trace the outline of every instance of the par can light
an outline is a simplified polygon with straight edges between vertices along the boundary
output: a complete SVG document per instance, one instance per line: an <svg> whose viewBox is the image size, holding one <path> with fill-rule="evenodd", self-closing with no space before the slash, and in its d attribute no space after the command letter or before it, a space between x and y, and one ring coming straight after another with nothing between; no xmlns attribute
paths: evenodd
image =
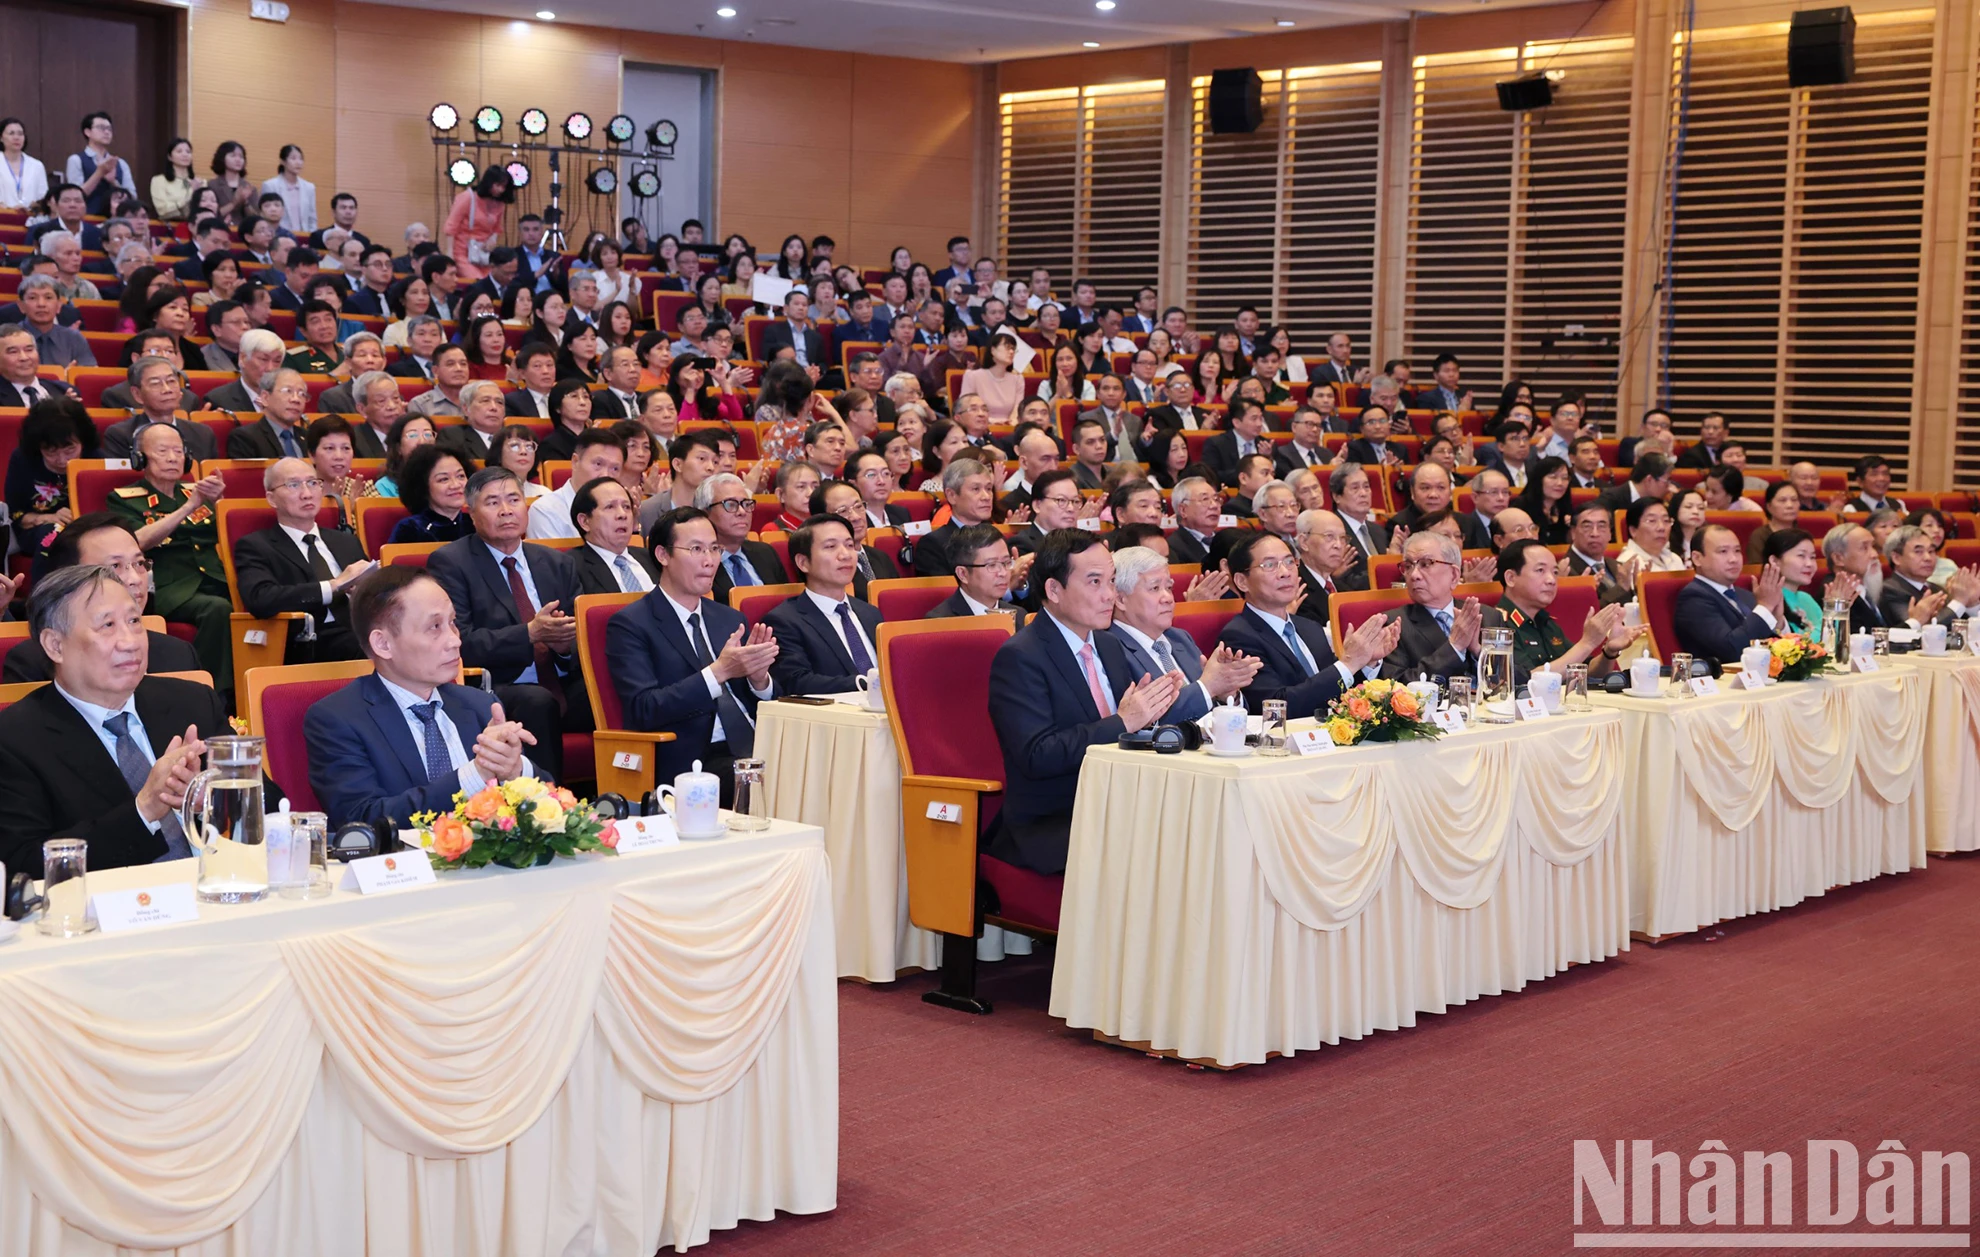
<svg viewBox="0 0 1980 1257"><path fill-rule="evenodd" d="M618 183L617 174L610 168L601 166L593 170L586 178L586 186L593 193L599 195L610 195L617 191Z"/></svg>
<svg viewBox="0 0 1980 1257"><path fill-rule="evenodd" d="M568 116L563 125L564 134L573 142L583 142L591 136L593 129L592 119L586 114L581 112L575 112Z"/></svg>
<svg viewBox="0 0 1980 1257"><path fill-rule="evenodd" d="M519 126L524 134L533 137L539 137L547 133L551 121L546 112L539 108L532 108L524 111L519 117Z"/></svg>
<svg viewBox="0 0 1980 1257"><path fill-rule="evenodd" d="M455 160L448 167L449 178L456 186L467 187L475 184L478 172L475 164L469 159L463 157Z"/></svg>
<svg viewBox="0 0 1980 1257"><path fill-rule="evenodd" d="M450 132L458 127L460 119L457 109L449 103L438 103L431 109L429 116L430 125L437 131Z"/></svg>
<svg viewBox="0 0 1980 1257"><path fill-rule="evenodd" d="M503 117L499 109L484 104L473 116L473 125L476 132L486 135L492 135L500 132L503 122Z"/></svg>

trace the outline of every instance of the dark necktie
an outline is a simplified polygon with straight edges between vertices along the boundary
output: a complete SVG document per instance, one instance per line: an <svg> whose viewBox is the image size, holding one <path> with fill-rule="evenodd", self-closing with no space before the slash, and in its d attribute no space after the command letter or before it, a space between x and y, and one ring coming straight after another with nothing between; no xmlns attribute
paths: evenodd
<svg viewBox="0 0 1980 1257"><path fill-rule="evenodd" d="M423 726L423 755L429 782L452 774L453 769L445 741L438 726L438 718L441 704L437 699L427 703L413 705L409 709Z"/></svg>
<svg viewBox="0 0 1980 1257"><path fill-rule="evenodd" d="M732 757L749 757L753 748L753 725L747 712L726 683L718 682L717 710ZM713 656L701 624L699 613L692 613L688 618L690 637L700 665L705 668L713 664Z"/></svg>
<svg viewBox="0 0 1980 1257"><path fill-rule="evenodd" d="M292 429L277 426L278 439L286 457L299 459L303 457L302 449Z"/></svg>
<svg viewBox="0 0 1980 1257"><path fill-rule="evenodd" d="M858 558L858 568L859 574L869 580L874 579L874 573L865 550L862 546Z"/></svg>
<svg viewBox="0 0 1980 1257"><path fill-rule="evenodd" d="M843 601L837 605L836 612L840 622L840 628L857 675L863 675L873 667L872 660L861 639L848 603Z"/></svg>
<svg viewBox="0 0 1980 1257"><path fill-rule="evenodd" d="M152 765L143 754L129 730L130 712L120 712L103 722L103 727L113 735L116 761L120 772L134 796L140 793L150 773ZM167 851L159 860L187 859L193 853L185 838L178 814L168 811L161 820L160 831L167 843Z"/></svg>
<svg viewBox="0 0 1980 1257"><path fill-rule="evenodd" d="M730 569L732 584L740 586L753 585L761 583L739 552L728 556L727 562Z"/></svg>
<svg viewBox="0 0 1980 1257"><path fill-rule="evenodd" d="M303 538L303 543L313 575L320 581L327 582L334 579L334 574L319 544L317 535L312 531Z"/></svg>
<svg viewBox="0 0 1980 1257"><path fill-rule="evenodd" d="M536 617L537 610L522 579L515 555L501 560L520 621L526 626ZM547 645L534 642L534 652L537 682L549 689L558 702L561 711L564 704L564 696L561 687L555 683L557 675L552 654Z"/></svg>
<svg viewBox="0 0 1980 1257"><path fill-rule="evenodd" d="M1309 678L1315 674L1307 663L1305 655L1293 624L1289 619L1281 631L1303 676Z"/></svg>

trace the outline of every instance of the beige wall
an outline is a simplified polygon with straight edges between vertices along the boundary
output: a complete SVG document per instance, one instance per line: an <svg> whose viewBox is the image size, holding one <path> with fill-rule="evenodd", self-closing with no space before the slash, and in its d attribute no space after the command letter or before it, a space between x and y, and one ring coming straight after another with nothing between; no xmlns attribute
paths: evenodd
<svg viewBox="0 0 1980 1257"><path fill-rule="evenodd" d="M266 178L282 143L301 144L327 220L329 195L345 189L361 198L361 226L390 240L407 221L433 219L434 156L425 117L433 103L446 99L464 112L492 103L512 119L533 105L558 118L581 109L601 121L618 109L621 64L628 61L717 69L716 229L741 232L767 250L790 231L834 236L844 258L877 266L897 242L924 256L940 256L946 236L968 230L973 206L975 67L482 17L328 0L292 0L288 24L251 21L242 0L194 0L188 16L188 130L204 162L221 140L237 139L249 149L251 174Z"/></svg>

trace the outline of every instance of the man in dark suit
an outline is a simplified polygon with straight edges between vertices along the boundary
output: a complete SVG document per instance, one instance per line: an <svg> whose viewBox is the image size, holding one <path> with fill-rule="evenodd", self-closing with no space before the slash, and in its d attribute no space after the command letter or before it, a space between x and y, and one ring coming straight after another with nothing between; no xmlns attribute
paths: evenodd
<svg viewBox="0 0 1980 1257"><path fill-rule="evenodd" d="M1680 468L1705 470L1717 465L1720 460L1720 451L1728 437L1727 419L1719 412L1708 412L1700 419L1700 440L1679 452L1675 465Z"/></svg>
<svg viewBox="0 0 1980 1257"><path fill-rule="evenodd" d="M915 541L913 556L914 572L918 576L951 575L955 564L946 547L956 533L973 525L990 522L995 502L993 477L985 464L974 459L958 457L945 469L943 477L944 495L951 509L951 520Z"/></svg>
<svg viewBox="0 0 1980 1257"><path fill-rule="evenodd" d="M74 395L75 390L65 381L44 379L39 376L40 359L33 332L22 323L0 327L0 408L24 408L49 397Z"/></svg>
<svg viewBox="0 0 1980 1257"><path fill-rule="evenodd" d="M900 574L892 558L883 551L867 543L867 535L870 527L859 491L849 483L839 480L824 481L811 495L810 516L829 515L845 520L853 530L858 546L852 578L853 597L862 602L868 602L867 592L871 581L898 579Z"/></svg>
<svg viewBox="0 0 1980 1257"><path fill-rule="evenodd" d="M498 461L496 444L509 417L505 412L504 396L498 383L491 380L471 380L461 387L461 405L466 422L441 427L435 442L439 447L450 450L463 459L466 466L473 468L487 465L491 460Z"/></svg>
<svg viewBox="0 0 1980 1257"><path fill-rule="evenodd" d="M727 607L729 592L738 585L764 585L788 583L791 578L775 549L763 542L748 539L755 501L742 479L732 473L718 473L708 478L701 487L707 494L703 507L717 535L718 556L709 596ZM697 492L696 501L704 501L701 492Z"/></svg>
<svg viewBox="0 0 1980 1257"><path fill-rule="evenodd" d="M1217 530L1225 501L1219 489L1204 477L1192 476L1178 481L1171 493L1171 502L1177 527L1169 536L1169 555L1172 563L1204 563Z"/></svg>
<svg viewBox="0 0 1980 1257"><path fill-rule="evenodd" d="M929 610L924 619L956 618L993 613L1014 615L1017 627L1022 627L1026 619L1026 609L1009 600L1013 563L1009 543L993 525L985 523L971 526L956 533L947 548L956 565L952 572L958 583L957 591Z"/></svg>
<svg viewBox="0 0 1980 1257"><path fill-rule="evenodd" d="M1351 385L1368 383L1371 377L1371 369L1367 367L1356 368L1351 362L1352 338L1347 332L1337 332L1329 336L1327 343L1328 357L1310 372L1309 379L1316 385L1322 383Z"/></svg>
<svg viewBox="0 0 1980 1257"><path fill-rule="evenodd" d="M352 583L376 566L353 533L319 528L317 518L324 492L313 465L305 460L283 459L272 463L264 474L264 490L277 515L277 524L241 537L234 546L235 569L240 597L250 615L267 619L285 612L304 612L314 619L314 647L292 634L285 660L290 663L347 660L362 657L361 645L351 632L347 593Z"/></svg>
<svg viewBox="0 0 1980 1257"><path fill-rule="evenodd" d="M231 232L226 222L219 218L204 218L195 225L193 241L196 252L175 263L172 268L173 276L182 283L203 282L207 279L204 265L207 258L216 254L228 257L231 253Z"/></svg>
<svg viewBox="0 0 1980 1257"><path fill-rule="evenodd" d="M127 382L132 385L137 414L110 426L103 434L101 449L105 458L132 458L139 430L158 424L170 425L177 431L189 456L201 460L218 457L218 443L212 429L189 418L179 417L185 393L180 372L166 359L153 356L135 360L127 373Z"/></svg>
<svg viewBox="0 0 1980 1257"><path fill-rule="evenodd" d="M308 404L308 391L301 374L285 368L275 374L271 387L262 396L263 415L260 420L235 429L227 438L227 454L230 459L246 460L306 457L301 423Z"/></svg>
<svg viewBox="0 0 1980 1257"><path fill-rule="evenodd" d="M1324 474L1332 458L1322 441L1324 422L1320 412L1311 406L1302 404L1294 410L1291 419L1291 440L1278 444L1273 453L1273 473L1275 478L1286 479L1295 471L1305 468Z"/></svg>
<svg viewBox="0 0 1980 1257"><path fill-rule="evenodd" d="M1162 387L1166 402L1151 408L1147 413L1140 437L1135 441L1134 460L1152 463L1160 463L1175 432L1202 429L1209 427L1209 415L1198 410L1194 403L1195 390L1187 372L1178 370L1167 377ZM1123 451L1118 456L1124 460L1129 456Z"/></svg>
<svg viewBox="0 0 1980 1257"><path fill-rule="evenodd" d="M1391 517L1390 528L1405 527L1414 532L1422 531L1426 518L1452 507L1453 488L1449 473L1441 464L1428 462L1417 465L1407 480L1410 503ZM1463 535L1462 547L1468 549L1490 549L1490 533L1474 513L1455 515Z"/></svg>
<svg viewBox="0 0 1980 1257"><path fill-rule="evenodd" d="M1928 583L1939 558L1928 535L1916 526L1906 525L1892 530L1883 546L1893 571L1884 579L1877 608L1887 625L1918 628L1927 623L1951 624L1954 620L1966 618L1971 607L1980 602L1980 567L1955 568L1942 588Z"/></svg>
<svg viewBox="0 0 1980 1257"><path fill-rule="evenodd" d="M432 577L416 567L384 567L353 587L350 606L353 631L376 670L315 702L303 720L311 787L334 826L361 820L393 834L407 825L415 812L451 810L456 792L471 796L484 786L538 773L530 757L537 748L528 729L506 718L502 704L484 691L455 683L463 655L452 600Z"/></svg>
<svg viewBox="0 0 1980 1257"><path fill-rule="evenodd" d="M1654 408L1645 412L1639 426L1646 434L1652 432L1667 436L1673 432L1673 419L1669 412L1660 408ZM1641 437L1631 436L1622 439L1619 444L1618 457L1619 465L1627 467L1633 465L1638 454Z"/></svg>
<svg viewBox="0 0 1980 1257"><path fill-rule="evenodd" d="M1588 502L1573 511L1565 575L1569 577L1595 576L1599 605L1604 606L1629 602L1635 598L1635 567L1633 563L1626 567L1605 556L1613 533L1610 513L1597 502Z"/></svg>
<svg viewBox="0 0 1980 1257"><path fill-rule="evenodd" d="M1123 643L1133 679L1170 672L1180 672L1186 683L1173 704L1161 717L1161 723L1177 724L1201 718L1213 705L1249 686L1263 661L1236 653L1221 645L1206 660L1191 635L1173 624L1177 595L1165 556L1143 546L1132 546L1114 551L1115 612L1110 630Z"/></svg>
<svg viewBox="0 0 1980 1257"><path fill-rule="evenodd" d="M351 294L344 300L344 309L347 315L361 315L380 318L390 318L390 307L385 295L394 278L391 250L383 245L373 244L362 249L359 275L354 283Z"/></svg>
<svg viewBox="0 0 1980 1257"><path fill-rule="evenodd" d="M1041 873L1060 874L1065 868L1075 796L1085 749L1153 725L1172 706L1183 687L1182 674L1171 671L1134 681L1122 642L1106 630L1111 623L1114 593L1112 557L1099 534L1067 529L1054 535L1039 551L1031 573L1042 589L1045 611L998 649L991 666L988 707L1004 759L1005 794L1000 822L986 849L991 856Z"/></svg>
<svg viewBox="0 0 1980 1257"><path fill-rule="evenodd" d="M1830 529L1821 544L1832 574L1828 592L1833 596L1850 587L1855 592L1849 608L1849 629L1851 633L1868 632L1873 628L1890 626L1878 606L1878 597L1868 582L1875 579L1878 594L1883 580L1874 534L1861 524L1841 523ZM1922 613L1929 609L1929 604L1921 604L1916 609ZM1905 620L1912 618L1912 608L1907 606ZM1873 579L1868 574L1873 568L1877 574Z"/></svg>
<svg viewBox="0 0 1980 1257"><path fill-rule="evenodd" d="M784 318L773 322L764 331L763 352L766 362L774 360L782 348L793 348L799 365L811 369L815 382L829 365L826 361L822 335L808 322L809 296L801 286L792 289L785 299Z"/></svg>
<svg viewBox="0 0 1980 1257"><path fill-rule="evenodd" d="M763 619L776 636L780 650L772 672L779 690L788 694L840 693L855 689L855 679L877 667L877 636L881 620L879 611L864 601L845 596L855 574L859 549L851 523L836 515L822 514L813 516L788 539L792 561L804 578L806 589L768 612Z"/></svg>
<svg viewBox="0 0 1980 1257"><path fill-rule="evenodd" d="M571 516L585 543L568 551L576 562L580 595L648 592L659 582L660 570L648 551L630 545L638 520L629 492L616 480L600 478L578 486L571 501Z"/></svg>
<svg viewBox="0 0 1980 1257"><path fill-rule="evenodd" d="M1305 595L1295 612L1324 626L1329 624L1330 599L1337 591L1366 589L1368 573L1361 557L1350 540L1346 525L1337 513L1322 509L1302 511L1297 518L1295 548L1299 561L1299 574Z"/></svg>
<svg viewBox="0 0 1980 1257"><path fill-rule="evenodd" d="M1366 466L1399 464L1403 461L1400 448L1390 442L1394 421L1391 412L1379 405L1371 403L1360 410L1357 419L1358 435L1349 441L1344 449L1343 462Z"/></svg>
<svg viewBox="0 0 1980 1257"><path fill-rule="evenodd" d="M1245 600L1245 610L1226 624L1219 636L1219 644L1263 662L1244 692L1247 709L1256 714L1265 700L1284 699L1292 719L1314 715L1356 682L1375 676L1377 666L1396 640L1396 630L1374 616L1346 636L1338 657L1320 624L1295 614L1294 604L1301 592L1298 558L1282 539L1267 533L1251 533L1240 539L1227 556L1235 591Z"/></svg>
<svg viewBox="0 0 1980 1257"><path fill-rule="evenodd" d="M1366 587L1368 564L1374 555L1387 553L1391 538L1389 527L1376 521L1373 514L1373 484L1363 467L1352 462L1333 467L1328 474L1329 489L1335 508L1347 530L1348 538L1358 557L1350 573L1350 583L1355 587ZM1360 572L1359 582L1353 581L1354 572Z"/></svg>
<svg viewBox="0 0 1980 1257"><path fill-rule="evenodd" d="M675 740L654 746L656 781L669 782L696 761L722 779L725 803L733 796L733 759L752 754L757 703L776 696L771 670L779 654L779 642L768 624L747 628L740 613L708 598L721 552L712 523L703 511L688 506L662 513L651 528L652 555L661 570L660 583L640 601L617 612L606 625L606 651L611 681L619 694L624 722L632 730L675 733Z"/></svg>
<svg viewBox="0 0 1980 1257"><path fill-rule="evenodd" d="M388 373L398 378L433 381L435 377L433 358L444 343L445 332L440 320L431 315L417 315L408 319L408 347L405 355L385 368Z"/></svg>
<svg viewBox="0 0 1980 1257"><path fill-rule="evenodd" d="M176 816L176 803L199 768L205 738L229 732L223 705L214 689L197 683L147 675L147 636L140 622L141 607L115 573L97 565L61 569L37 581L30 602L30 633L54 662L54 685L40 687L0 714L0 852L9 873L41 874L43 841L67 837L87 840L91 869L118 868L192 854Z"/></svg>
<svg viewBox="0 0 1980 1257"><path fill-rule="evenodd" d="M1430 387L1417 392L1413 403L1415 407L1441 411L1467 411L1473 409L1473 396L1470 390L1463 388L1460 382L1460 365L1455 354L1445 353L1434 358L1433 369L1434 384Z"/></svg>
<svg viewBox="0 0 1980 1257"><path fill-rule="evenodd" d="M1235 488L1238 484L1239 466L1243 459L1255 454L1271 456L1272 444L1265 438L1266 424L1264 408L1254 400L1241 398L1233 401L1231 408L1231 427L1213 435L1204 443L1201 460L1216 473L1222 486Z"/></svg>
<svg viewBox="0 0 1980 1257"><path fill-rule="evenodd" d="M1481 630L1501 625L1504 616L1496 607L1484 607L1471 597L1458 605L1453 594L1460 575L1461 555L1456 544L1441 534L1428 532L1413 534L1405 544L1404 576L1411 603L1384 618L1401 630L1382 664L1383 677L1408 682L1426 674L1440 682L1476 671Z"/></svg>
<svg viewBox="0 0 1980 1257"><path fill-rule="evenodd" d="M114 571L143 611L150 596L151 567L135 537L106 511L78 516L57 535L47 552L49 573L73 566L103 566ZM13 683L52 681L56 667L36 636L31 635L9 649L0 668L0 682ZM165 632L150 631L146 633L149 672L200 671L203 667L191 644Z"/></svg>
<svg viewBox="0 0 1980 1257"><path fill-rule="evenodd" d="M869 449L856 452L849 457L846 467L846 481L859 490L869 527L901 527L911 519L907 507L891 503L888 499L895 490L895 478L884 457L875 450Z"/></svg>
<svg viewBox="0 0 1980 1257"><path fill-rule="evenodd" d="M537 738L536 759L561 778L561 732L591 729L589 703L576 657L576 623L569 613L577 593L576 565L566 553L543 546L523 544L528 514L520 479L500 466L475 473L468 482L467 505L476 533L445 545L429 556L427 568L454 602L466 666L486 669L504 706Z"/></svg>
<svg viewBox="0 0 1980 1257"><path fill-rule="evenodd" d="M1723 525L1709 524L1701 529L1691 555L1697 576L1678 592L1673 609L1673 626L1680 649L1712 667L1714 676L1723 664L1738 661L1742 650L1754 639L1769 639L1777 635L1786 621L1781 573L1776 563L1763 568L1751 593L1736 586L1743 564L1743 548L1737 534Z"/></svg>
<svg viewBox="0 0 1980 1257"><path fill-rule="evenodd" d="M599 364L600 379L607 387L592 392L592 421L597 422L607 420L634 419L639 416L638 384L641 371L641 366L635 349L629 346L613 346L605 349Z"/></svg>
<svg viewBox="0 0 1980 1257"><path fill-rule="evenodd" d="M1639 455L1631 467L1629 479L1624 483L1612 485L1601 493L1596 500L1607 510L1612 512L1625 509L1640 497L1668 498L1670 491L1671 460L1660 452L1652 450Z"/></svg>

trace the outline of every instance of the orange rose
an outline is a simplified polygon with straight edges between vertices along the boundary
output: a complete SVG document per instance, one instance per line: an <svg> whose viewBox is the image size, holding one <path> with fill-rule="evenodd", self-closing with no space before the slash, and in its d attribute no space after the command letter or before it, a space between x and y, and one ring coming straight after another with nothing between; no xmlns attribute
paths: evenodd
<svg viewBox="0 0 1980 1257"><path fill-rule="evenodd" d="M1391 693L1390 704L1392 709L1398 717L1412 720L1418 718L1420 711L1415 695L1406 689L1399 688Z"/></svg>
<svg viewBox="0 0 1980 1257"><path fill-rule="evenodd" d="M1347 712L1353 718L1360 721L1369 720L1373 715L1373 707L1365 697L1357 695L1347 701Z"/></svg>
<svg viewBox="0 0 1980 1257"><path fill-rule="evenodd" d="M493 821L504 804L504 800L498 788L484 788L467 801L463 809L466 818L477 823L487 823Z"/></svg>
<svg viewBox="0 0 1980 1257"><path fill-rule="evenodd" d="M441 816L435 822L432 829L433 841L432 850L440 859L452 861L461 858L473 845L473 836L467 825L452 816Z"/></svg>
<svg viewBox="0 0 1980 1257"><path fill-rule="evenodd" d="M1769 661L1769 676L1774 677L1778 677L1783 669L1783 662L1780 657L1770 654Z"/></svg>

